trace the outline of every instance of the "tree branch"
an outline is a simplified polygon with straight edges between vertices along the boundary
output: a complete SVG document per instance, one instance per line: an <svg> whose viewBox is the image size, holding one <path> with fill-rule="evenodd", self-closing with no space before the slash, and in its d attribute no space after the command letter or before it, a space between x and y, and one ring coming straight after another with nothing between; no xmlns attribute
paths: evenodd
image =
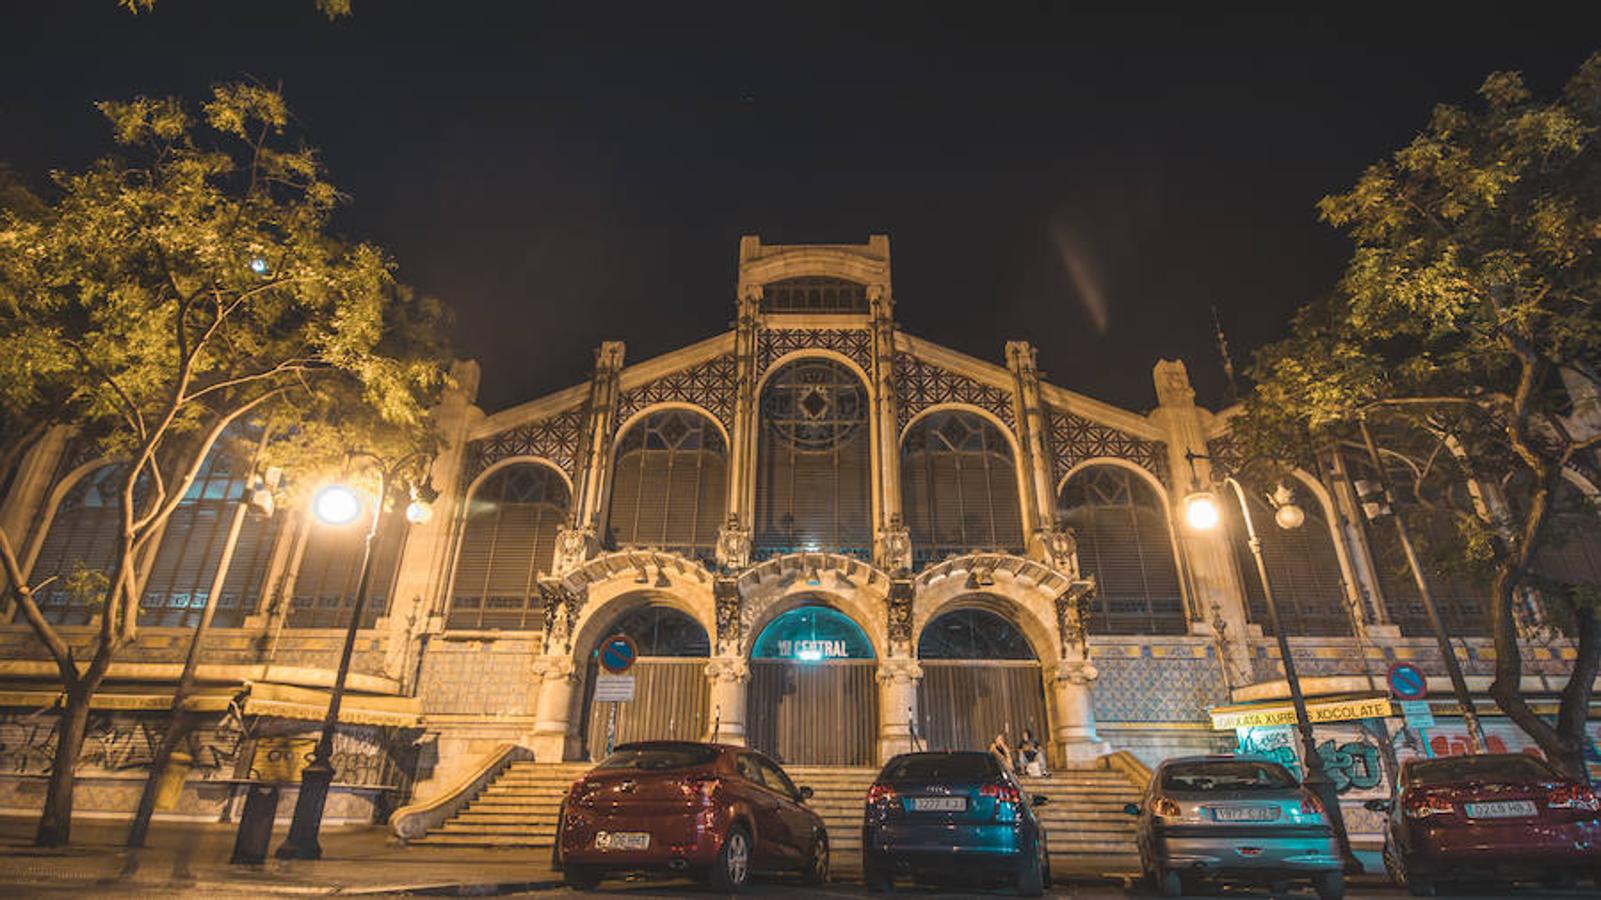
<svg viewBox="0 0 1601 900"><path fill-rule="evenodd" d="M70 648L43 616L33 597L36 587L28 587L6 532L0 527L0 562L12 587L12 593L29 624L56 664L67 686L77 679L76 665Z"/></svg>

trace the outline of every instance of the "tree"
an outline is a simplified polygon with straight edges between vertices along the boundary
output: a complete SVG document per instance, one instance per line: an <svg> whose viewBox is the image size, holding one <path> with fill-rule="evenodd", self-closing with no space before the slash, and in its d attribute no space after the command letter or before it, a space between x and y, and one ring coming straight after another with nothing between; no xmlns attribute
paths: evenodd
<svg viewBox="0 0 1601 900"><path fill-rule="evenodd" d="M1261 350L1251 373L1257 382L1238 426L1249 443L1284 456L1313 441L1353 440L1353 422L1372 418L1391 463L1408 472L1410 492L1429 511L1457 524L1459 561L1479 565L1488 575L1496 669L1491 692L1498 706L1564 771L1583 778L1584 727L1594 680L1601 666L1601 628L1592 590L1553 584L1540 573L1541 552L1563 537L1553 525L1553 501L1566 474L1596 463L1597 436L1574 413L1601 388L1601 219L1601 53L1586 61L1555 100L1536 100L1517 73L1494 73L1484 82L1476 108L1439 105L1424 131L1390 158L1369 167L1350 190L1321 200L1321 217L1353 238L1355 250L1333 295L1302 310L1288 339ZM1514 614L1523 591L1540 586L1547 606L1578 648L1554 723L1536 715L1519 687L1523 659ZM1447 504L1439 485L1466 479L1499 482L1509 495L1505 504Z"/></svg>
<svg viewBox="0 0 1601 900"><path fill-rule="evenodd" d="M280 94L254 85L218 86L197 113L175 98L101 104L122 155L103 158L82 173L54 175L56 193L35 213L4 212L0 227L0 402L8 443L22 445L50 427L67 425L120 465L116 479L120 525L114 561L102 584L96 634L84 647L70 645L41 612L6 534L0 531L0 555L14 601L58 668L65 694L48 791L36 838L39 845L63 845L70 837L74 772L92 699L114 658L137 634L142 584L138 562L186 494L209 453L242 426L278 422L275 445L326 455L341 433L362 441L362 421L370 418L404 441L426 441L428 409L443 381L442 345L419 334L439 334L440 309L396 285L390 259L374 245L338 241L329 234L329 220L341 200L311 149L290 142L288 110Z"/></svg>

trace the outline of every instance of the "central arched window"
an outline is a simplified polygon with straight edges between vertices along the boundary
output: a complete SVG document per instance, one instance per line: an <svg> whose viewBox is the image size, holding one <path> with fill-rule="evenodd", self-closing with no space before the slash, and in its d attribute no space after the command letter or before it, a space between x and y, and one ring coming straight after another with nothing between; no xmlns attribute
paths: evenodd
<svg viewBox="0 0 1601 900"><path fill-rule="evenodd" d="M1108 633L1184 633L1188 627L1166 511L1156 491L1142 477L1119 465L1091 465L1074 474L1061 491L1059 520L1074 530L1080 569L1096 577L1097 589L1090 611L1090 631Z"/></svg>
<svg viewBox="0 0 1601 900"><path fill-rule="evenodd" d="M871 481L867 393L858 378L844 366L834 361L810 359L788 363L771 377L762 392L756 497L755 548L758 558L798 550L827 550L864 556L871 554Z"/></svg>
<svg viewBox="0 0 1601 900"><path fill-rule="evenodd" d="M939 616L925 627L919 639L917 655L919 659L960 660L1029 660L1037 658L1032 647L1016 626L1001 616L980 609L961 609Z"/></svg>
<svg viewBox="0 0 1601 900"><path fill-rule="evenodd" d="M500 469L484 480L468 501L452 592L447 627L530 630L542 627L542 612L538 600L537 579L551 568L557 531L566 519L570 498L566 484L554 469L539 463L518 463Z"/></svg>
<svg viewBox="0 0 1601 900"><path fill-rule="evenodd" d="M975 550L1002 550L1021 554L1024 542L1016 472L1009 442L996 426L975 413L943 410L924 417L909 427L902 448L902 488L904 513L918 565L952 554Z"/></svg>
<svg viewBox="0 0 1601 900"><path fill-rule="evenodd" d="M1352 634L1352 620L1347 608L1338 557L1320 501L1303 489L1296 502L1306 515L1300 528L1284 529L1275 522L1275 512L1262 491L1246 487L1245 491L1271 585L1280 622L1288 635L1309 636L1335 636ZM1273 633L1254 556L1250 552L1237 500L1230 491L1222 494L1239 568L1246 595L1250 620L1260 625L1267 634Z"/></svg>
<svg viewBox="0 0 1601 900"><path fill-rule="evenodd" d="M863 630L847 615L829 607L810 605L796 608L779 615L761 631L753 645L752 658L758 660L782 660L804 662L875 658L872 644Z"/></svg>
<svg viewBox="0 0 1601 900"><path fill-rule="evenodd" d="M709 557L714 549L725 506L726 448L720 432L707 417L685 409L670 409L651 414L629 428L619 441L607 521L607 542L612 547L644 546L673 550L692 556Z"/></svg>

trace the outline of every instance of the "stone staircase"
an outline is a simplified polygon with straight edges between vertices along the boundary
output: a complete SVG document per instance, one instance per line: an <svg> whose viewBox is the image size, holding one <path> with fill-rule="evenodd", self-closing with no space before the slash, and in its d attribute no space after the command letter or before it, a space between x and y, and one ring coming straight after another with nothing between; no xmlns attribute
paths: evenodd
<svg viewBox="0 0 1601 900"><path fill-rule="evenodd" d="M1076 769L1057 772L1050 777L1023 779L1026 790L1051 798L1037 811L1047 830L1054 868L1063 873L1087 866L1136 869L1135 819L1123 812L1123 804L1139 800L1139 791L1121 772L1105 769ZM512 846L549 847L553 842L559 805L571 783L591 768L589 764L543 764L516 762L445 824L414 842L429 845ZM796 784L812 787L814 795L808 805L823 816L834 851L853 857L860 851L864 798L877 773L877 768L794 766L785 768Z"/></svg>

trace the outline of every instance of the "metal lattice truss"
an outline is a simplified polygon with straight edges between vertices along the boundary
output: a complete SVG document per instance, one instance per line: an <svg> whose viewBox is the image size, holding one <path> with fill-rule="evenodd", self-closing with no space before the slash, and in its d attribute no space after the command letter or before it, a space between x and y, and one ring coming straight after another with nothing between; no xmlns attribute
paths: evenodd
<svg viewBox="0 0 1601 900"><path fill-rule="evenodd" d="M1116 458L1130 461L1152 472L1164 483L1168 483L1168 466L1164 442L1139 437L1108 425L1052 408L1049 413L1051 443L1053 459L1053 480L1058 482L1078 463L1091 458Z"/></svg>
<svg viewBox="0 0 1601 900"><path fill-rule="evenodd" d="M970 405L991 412L1015 432L1015 420L1012 393L1008 390L984 383L925 361L907 353L896 353L893 367L899 424L902 429L920 412L936 405L955 403Z"/></svg>
<svg viewBox="0 0 1601 900"><path fill-rule="evenodd" d="M737 392L737 366L733 354L725 354L702 363L667 375L625 392L620 395L616 422L622 423L641 410L660 403L684 403L701 407L723 424L726 430L732 431Z"/></svg>
<svg viewBox="0 0 1601 900"><path fill-rule="evenodd" d="M579 453L584 421L583 410L575 408L536 422L528 423L470 443L467 448L465 479L469 481L500 460L520 456L542 457L551 461L576 482L578 474Z"/></svg>
<svg viewBox="0 0 1601 900"><path fill-rule="evenodd" d="M757 343L757 361L759 371L766 372L776 360L791 352L814 349L829 350L840 354L853 361L864 371L872 372L872 336L866 329L765 329L760 332Z"/></svg>

